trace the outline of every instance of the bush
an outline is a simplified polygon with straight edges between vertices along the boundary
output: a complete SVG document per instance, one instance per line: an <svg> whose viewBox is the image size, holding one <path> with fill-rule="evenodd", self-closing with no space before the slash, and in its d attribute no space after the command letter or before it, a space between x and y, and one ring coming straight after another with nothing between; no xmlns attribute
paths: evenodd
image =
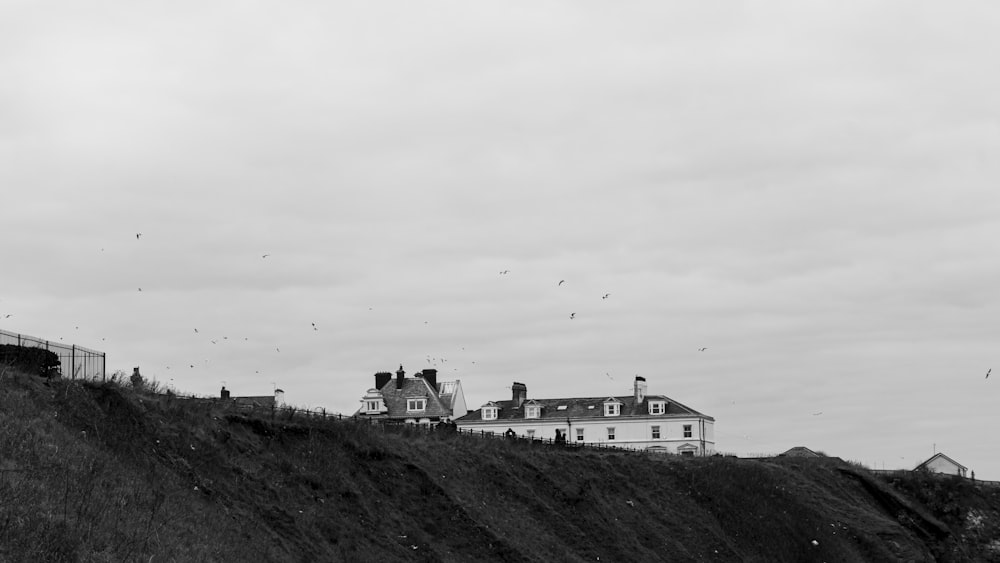
<svg viewBox="0 0 1000 563"><path fill-rule="evenodd" d="M23 370L32 374L48 377L57 377L61 375L61 363L57 354L42 348L21 346L6 344L0 346L0 365Z"/></svg>

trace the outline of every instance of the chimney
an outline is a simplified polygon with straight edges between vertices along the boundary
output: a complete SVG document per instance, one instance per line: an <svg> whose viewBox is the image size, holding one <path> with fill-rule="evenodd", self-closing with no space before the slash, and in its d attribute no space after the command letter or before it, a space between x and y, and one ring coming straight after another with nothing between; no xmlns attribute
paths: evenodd
<svg viewBox="0 0 1000 563"><path fill-rule="evenodd" d="M224 385L221 389L221 399L226 400L230 399L230 391L225 388L225 386Z"/></svg>
<svg viewBox="0 0 1000 563"><path fill-rule="evenodd" d="M436 392L438 392L437 375L437 369L424 369L422 372L422 376L434 390Z"/></svg>
<svg viewBox="0 0 1000 563"><path fill-rule="evenodd" d="M279 407L284 405L284 391L281 389L274 389L274 400L275 406Z"/></svg>
<svg viewBox="0 0 1000 563"><path fill-rule="evenodd" d="M392 374L389 372L379 372L375 374L375 388L379 390L388 383L392 378Z"/></svg>
<svg viewBox="0 0 1000 563"><path fill-rule="evenodd" d="M647 386L645 378L640 376L636 376L634 384L634 395L636 404L642 403L644 401L647 391Z"/></svg>
<svg viewBox="0 0 1000 563"><path fill-rule="evenodd" d="M515 404L515 408L519 408L526 398L527 393L526 390L526 385L518 382L514 382L511 388L512 390L512 399Z"/></svg>
<svg viewBox="0 0 1000 563"><path fill-rule="evenodd" d="M402 390L404 383L404 379L405 373L401 365L400 366L396 373L396 390Z"/></svg>

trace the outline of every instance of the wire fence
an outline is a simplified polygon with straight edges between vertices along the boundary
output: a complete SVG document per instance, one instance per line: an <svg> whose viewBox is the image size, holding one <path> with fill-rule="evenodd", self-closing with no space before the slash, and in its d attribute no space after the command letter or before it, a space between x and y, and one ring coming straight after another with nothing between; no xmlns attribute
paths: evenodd
<svg viewBox="0 0 1000 563"><path fill-rule="evenodd" d="M946 473L928 472L928 474L943 477L958 477L977 485L989 486L993 487L1000 486L1000 481L978 479L973 477L969 477L964 475L958 475ZM868 469L873 473L880 475L889 477L896 476L902 477L913 473L919 470L892 469L892 470L878 469Z"/></svg>
<svg viewBox="0 0 1000 563"><path fill-rule="evenodd" d="M61 376L73 379L99 379L104 380L106 376L106 353L79 346L54 342L37 337L6 331L0 329L0 344L7 344L19 346L44 349L56 354L59 357Z"/></svg>
<svg viewBox="0 0 1000 563"><path fill-rule="evenodd" d="M173 399L195 403L209 403L240 414L277 421L314 421L340 421L379 427L387 431L440 433L446 432L486 439L501 439L524 444L557 446L572 449L584 449L611 450L627 453L648 454L662 458L665 454L602 443L590 443L512 435L491 431L463 429L450 422L431 424L416 424L399 421L372 419L339 413L327 412L326 408L303 409L285 405L268 405L239 402L238 398L226 399L215 397L206 397L179 395L170 391L165 395Z"/></svg>

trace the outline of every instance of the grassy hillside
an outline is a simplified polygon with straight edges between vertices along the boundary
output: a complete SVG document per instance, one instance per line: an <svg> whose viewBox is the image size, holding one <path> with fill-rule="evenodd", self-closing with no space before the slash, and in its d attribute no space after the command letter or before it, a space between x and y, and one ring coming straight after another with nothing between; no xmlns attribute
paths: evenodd
<svg viewBox="0 0 1000 563"><path fill-rule="evenodd" d="M572 449L411 429L386 429L344 421L275 420L228 411L214 401L192 402L108 384L74 383L8 373L0 379L0 561L568 561L1000 561L1000 490L974 487L956 479L916 476L886 480L838 460L699 458L692 459Z"/></svg>

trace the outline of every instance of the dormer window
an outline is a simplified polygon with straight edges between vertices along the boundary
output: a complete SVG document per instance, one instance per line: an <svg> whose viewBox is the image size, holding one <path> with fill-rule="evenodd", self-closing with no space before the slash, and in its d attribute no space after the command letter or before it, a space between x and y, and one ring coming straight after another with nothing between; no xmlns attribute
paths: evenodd
<svg viewBox="0 0 1000 563"><path fill-rule="evenodd" d="M525 407L525 418L531 419L540 417L541 407L537 405L529 405Z"/></svg>
<svg viewBox="0 0 1000 563"><path fill-rule="evenodd" d="M605 403L605 409L604 416L619 416L621 413L621 403L615 402L610 403Z"/></svg>
<svg viewBox="0 0 1000 563"><path fill-rule="evenodd" d="M664 401L649 401L649 414L654 415L665 414L665 406L666 406Z"/></svg>
<svg viewBox="0 0 1000 563"><path fill-rule="evenodd" d="M496 420L498 417L498 407L482 407L482 420Z"/></svg>
<svg viewBox="0 0 1000 563"><path fill-rule="evenodd" d="M426 399L422 398L415 399L407 399L407 411L410 412L424 411L426 408Z"/></svg>
<svg viewBox="0 0 1000 563"><path fill-rule="evenodd" d="M361 401L362 405L361 412L368 415L378 415L384 413L388 410L378 389L369 389Z"/></svg>

